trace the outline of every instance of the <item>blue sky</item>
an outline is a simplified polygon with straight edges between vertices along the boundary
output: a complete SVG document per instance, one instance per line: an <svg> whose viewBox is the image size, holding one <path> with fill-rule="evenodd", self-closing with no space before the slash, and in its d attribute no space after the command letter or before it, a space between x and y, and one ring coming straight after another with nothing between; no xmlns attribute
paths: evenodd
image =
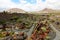
<svg viewBox="0 0 60 40"><path fill-rule="evenodd" d="M42 0L42 2L45 2L47 0Z"/></svg>
<svg viewBox="0 0 60 40"><path fill-rule="evenodd" d="M34 4L36 3L36 0L26 0L28 4L29 3Z"/></svg>
<svg viewBox="0 0 60 40"><path fill-rule="evenodd" d="M36 0L25 0L26 2L32 4L36 4ZM20 0L10 0L13 2L17 4L18 3L20 3ZM45 2L47 0L41 0L41 2Z"/></svg>
<svg viewBox="0 0 60 40"><path fill-rule="evenodd" d="M15 3L20 3L19 0L10 0Z"/></svg>
<svg viewBox="0 0 60 40"><path fill-rule="evenodd" d="M36 0L25 0L27 3L36 4ZM15 3L20 3L20 1L18 0L10 0Z"/></svg>
<svg viewBox="0 0 60 40"><path fill-rule="evenodd" d="M58 9L60 9L60 0L0 0L0 10L13 8L18 8L22 9L26 11L37 11L41 10L45 8Z"/></svg>

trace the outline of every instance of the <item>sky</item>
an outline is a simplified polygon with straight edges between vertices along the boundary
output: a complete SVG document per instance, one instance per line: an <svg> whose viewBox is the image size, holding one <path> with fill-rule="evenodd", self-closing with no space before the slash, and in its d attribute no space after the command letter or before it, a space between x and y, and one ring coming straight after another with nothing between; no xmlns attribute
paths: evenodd
<svg viewBox="0 0 60 40"><path fill-rule="evenodd" d="M60 9L60 0L0 0L0 11L3 10L13 8L18 8L22 9L26 11L37 11L41 10L45 8L58 9Z"/></svg>

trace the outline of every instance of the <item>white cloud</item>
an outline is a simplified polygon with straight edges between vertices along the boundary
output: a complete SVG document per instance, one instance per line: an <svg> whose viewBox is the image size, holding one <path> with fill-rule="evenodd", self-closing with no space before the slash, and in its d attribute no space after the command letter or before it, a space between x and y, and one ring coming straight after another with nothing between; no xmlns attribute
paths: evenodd
<svg viewBox="0 0 60 40"><path fill-rule="evenodd" d="M60 0L47 0L47 5L49 6L46 6L54 9L60 9Z"/></svg>
<svg viewBox="0 0 60 40"><path fill-rule="evenodd" d="M46 2L42 2L41 0L36 0L37 3L36 4L32 4L28 3L24 0L20 0L20 3L18 4L15 3L10 0L0 0L0 8L2 9L7 8L5 9L12 8L18 8L28 11L36 11L46 8L51 8L56 9L60 9L60 0L46 0Z"/></svg>

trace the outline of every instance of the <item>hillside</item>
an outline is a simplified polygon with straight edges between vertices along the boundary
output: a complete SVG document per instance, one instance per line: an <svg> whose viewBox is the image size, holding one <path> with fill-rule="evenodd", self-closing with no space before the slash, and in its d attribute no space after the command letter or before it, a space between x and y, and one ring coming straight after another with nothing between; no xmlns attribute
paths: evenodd
<svg viewBox="0 0 60 40"><path fill-rule="evenodd" d="M44 9L39 11L30 12L33 13L38 13L38 14L42 13L46 14L44 13L60 13L60 10L56 10L47 8Z"/></svg>
<svg viewBox="0 0 60 40"><path fill-rule="evenodd" d="M12 8L4 11L7 11L5 12L16 13L25 13L27 12L23 10L18 8Z"/></svg>

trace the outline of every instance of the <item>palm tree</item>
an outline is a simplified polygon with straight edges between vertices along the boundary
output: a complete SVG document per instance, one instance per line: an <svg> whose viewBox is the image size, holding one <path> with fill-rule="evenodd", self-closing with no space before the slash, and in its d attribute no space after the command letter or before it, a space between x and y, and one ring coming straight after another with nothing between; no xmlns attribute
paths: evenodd
<svg viewBox="0 0 60 40"><path fill-rule="evenodd" d="M3 11L4 14L7 14L9 12Z"/></svg>

